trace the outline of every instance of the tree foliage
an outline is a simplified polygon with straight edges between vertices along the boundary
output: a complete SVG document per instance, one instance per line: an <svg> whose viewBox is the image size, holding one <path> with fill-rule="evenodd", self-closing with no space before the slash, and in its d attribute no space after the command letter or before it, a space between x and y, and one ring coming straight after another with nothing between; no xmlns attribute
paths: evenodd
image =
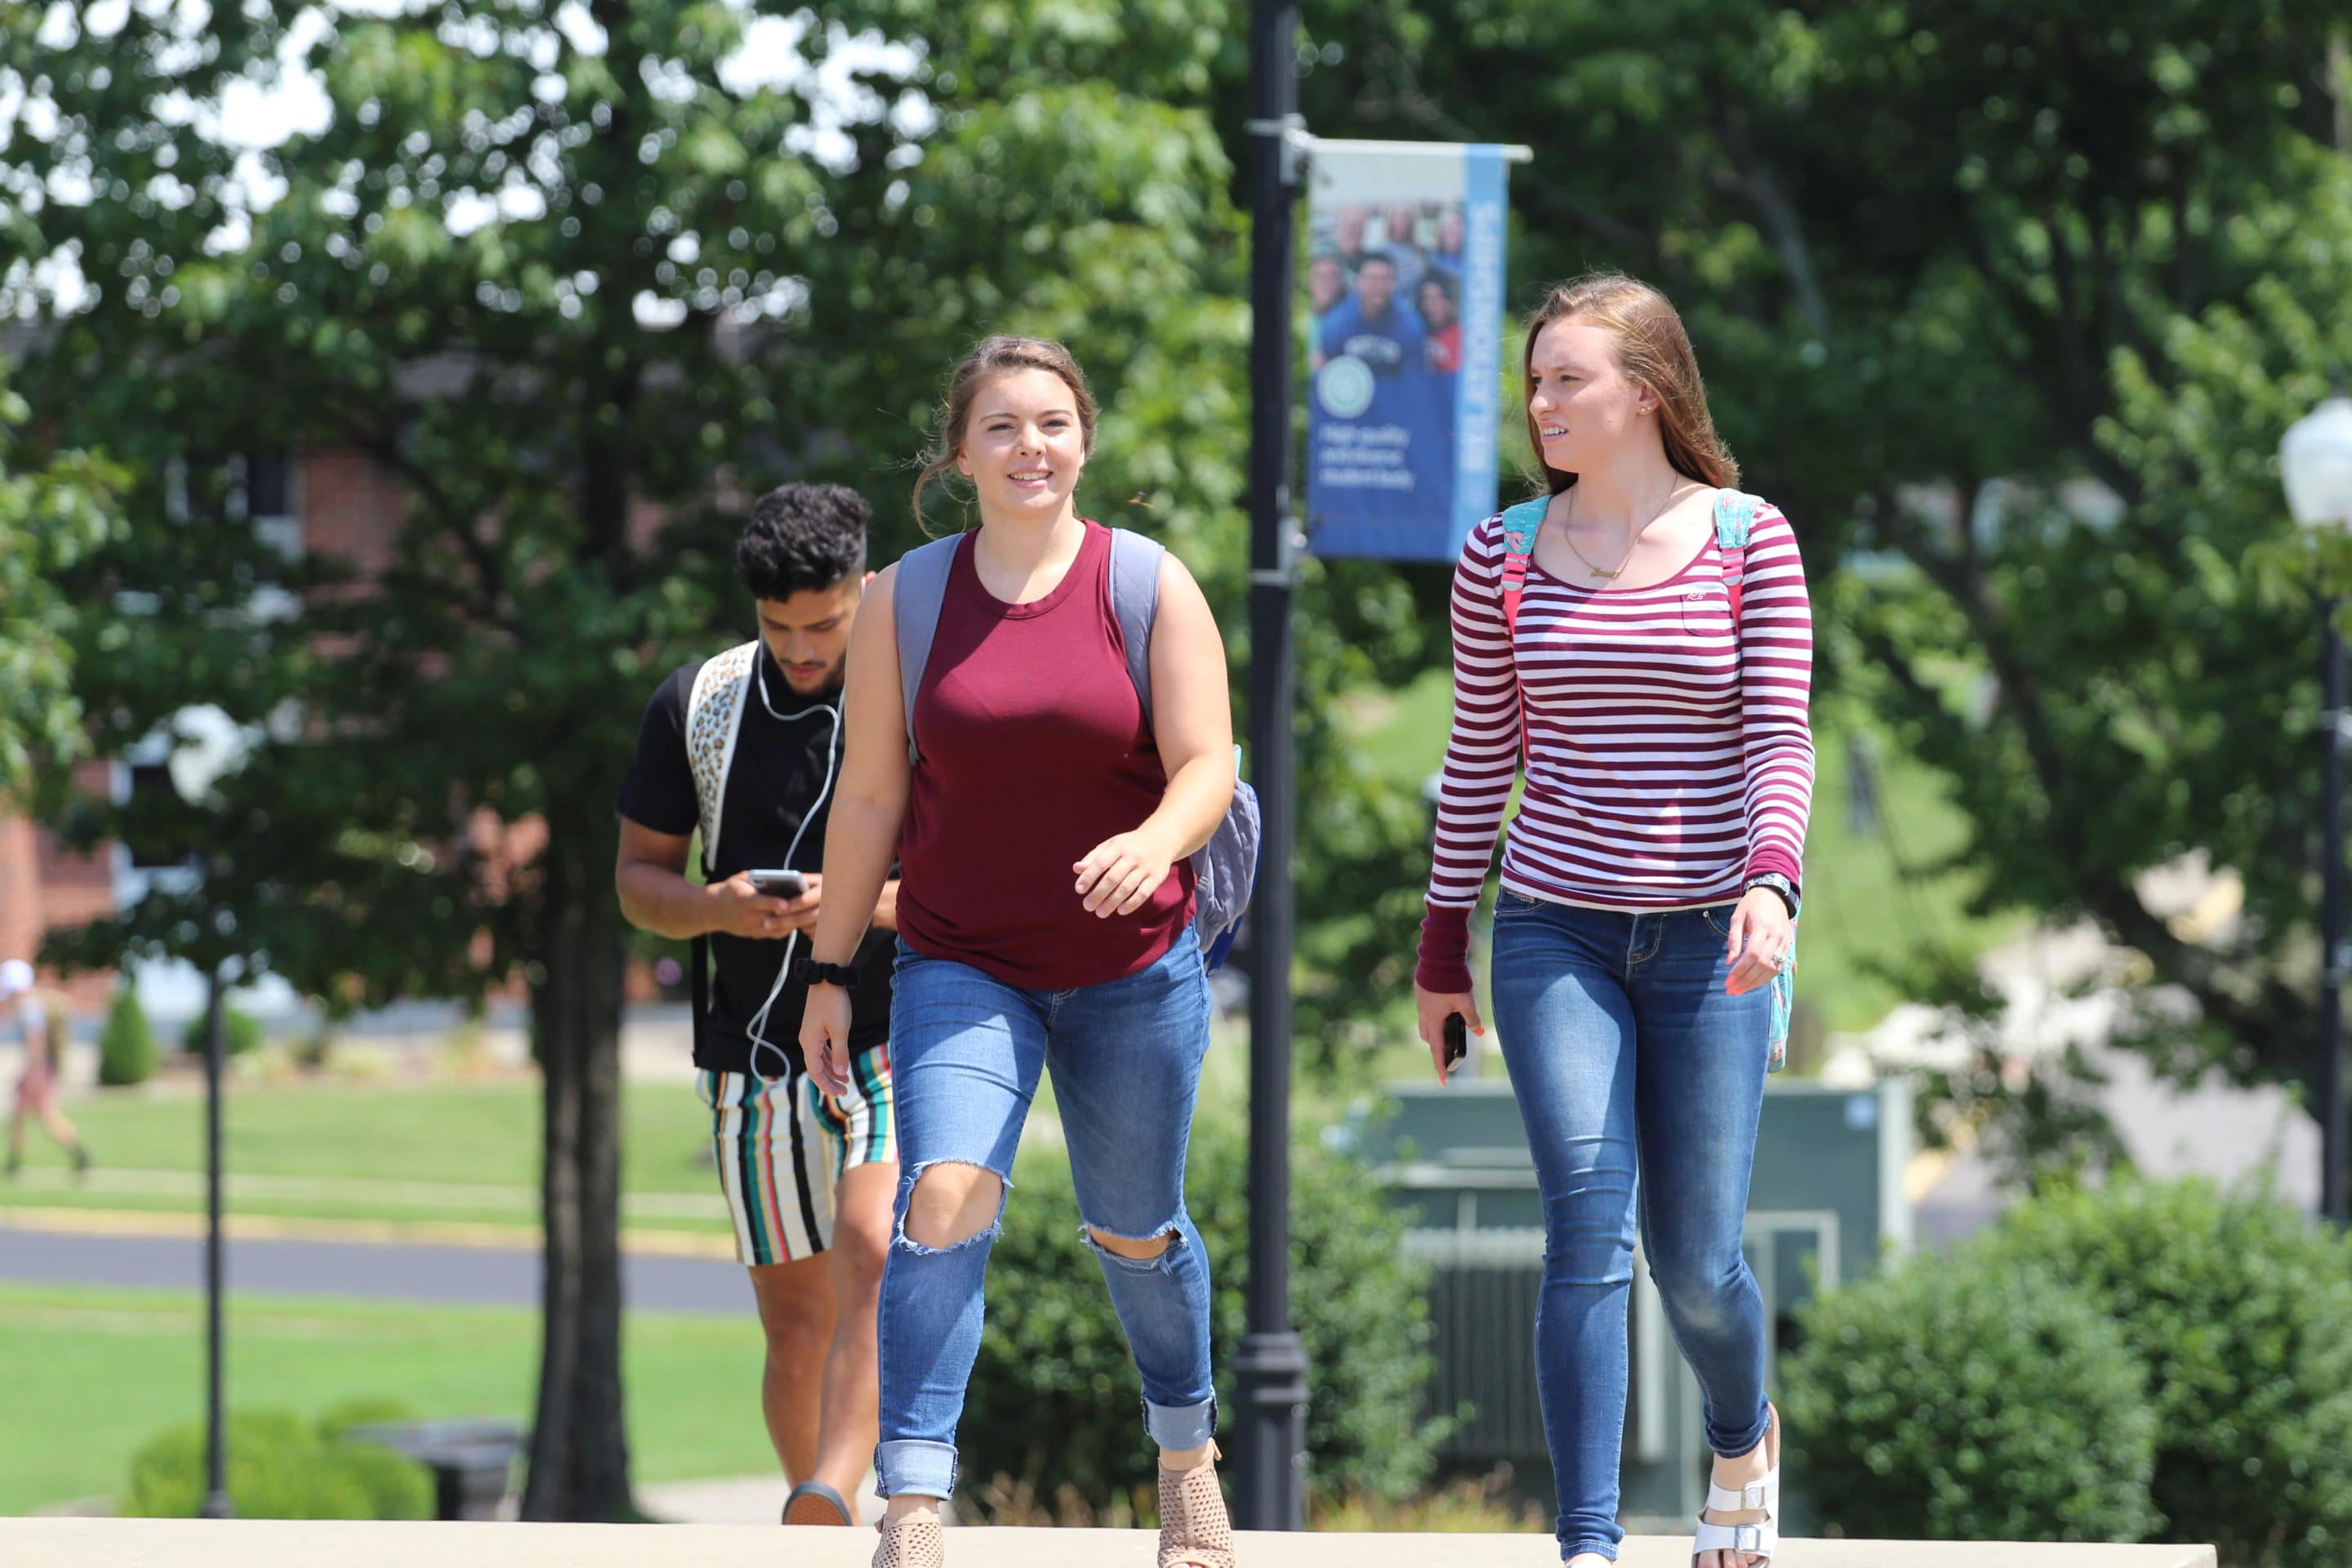
<svg viewBox="0 0 2352 1568"><path fill-rule="evenodd" d="M897 498L946 366L987 330L1064 336L1091 368L1105 410L1088 508L1162 532L1192 561L1233 623L1241 578L1242 350L1247 328L1228 164L1203 108L1223 42L1211 15L1179 6L878 7L819 23L793 8L639 0L314 11L279 0L223 13L194 41L174 12L78 3L0 16L0 66L46 113L18 118L0 204L26 255L75 262L88 291L60 299L56 267L8 273L8 307L54 316L27 367L27 391L63 439L102 441L131 467L136 529L72 581L119 607L83 634L94 740L116 752L208 703L242 727L247 750L199 799L77 804L79 836L172 832L199 847L203 872L55 945L78 963L160 952L274 969L338 1007L423 994L477 994L509 972L527 978L546 1078L547 1319L527 1515L610 1519L629 1510L618 1370L618 920L610 889L614 793L646 696L679 659L749 632L725 576L736 521L751 494L785 477L848 479L879 503L881 559L917 536ZM288 446L396 477L404 507L385 558L285 557L253 532L241 457ZM318 84L318 112L258 153L229 142L217 108L284 62Z"/></svg>
<svg viewBox="0 0 2352 1568"><path fill-rule="evenodd" d="M1694 329L1722 426L1753 489L1782 501L1798 525L1816 584L1823 675L1864 692L1913 752L1937 765L1973 828L1958 859L1979 874L1981 907L2093 920L2198 1003L2198 1027L2144 1018L2143 1041L2183 1074L2220 1062L2242 1078L2301 1078L2314 959L2308 931L2316 623L2302 597L2321 560L2292 545L2272 454L2352 347L2340 315L2352 184L2337 137L2343 7L2315 0L2140 0L2125 6L2006 1L1958 9L1902 2L1766 9L1689 0L1636 8L1559 0L1465 0L1436 5L1308 4L1307 117L1319 132L1529 142L1533 176L1515 180L1515 272L1522 284L1597 265L1621 265L1667 288ZM2245 881L2245 915L2228 931L2182 934L2144 891L2146 874L2193 853Z"/></svg>
<svg viewBox="0 0 2352 1568"><path fill-rule="evenodd" d="M29 467L24 428L31 414L26 399L7 384L5 362L0 362L0 799L26 793L32 786L37 756L52 767L81 752L80 709L73 692L71 659L73 603L58 586L58 576L112 536L120 522L111 508L121 475L100 459L81 451L34 455Z"/></svg>

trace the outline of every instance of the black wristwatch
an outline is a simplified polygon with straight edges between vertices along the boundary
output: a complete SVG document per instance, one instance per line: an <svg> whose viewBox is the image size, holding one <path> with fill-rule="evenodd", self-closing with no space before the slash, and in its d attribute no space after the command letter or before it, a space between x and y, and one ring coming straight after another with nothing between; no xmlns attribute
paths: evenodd
<svg viewBox="0 0 2352 1568"><path fill-rule="evenodd" d="M854 989L857 976L855 964L835 964L820 963L804 953L793 960L793 978L804 985L830 984L845 989Z"/></svg>
<svg viewBox="0 0 2352 1568"><path fill-rule="evenodd" d="M1797 919L1801 911L1801 898L1797 887L1785 876L1776 873L1762 873L1748 879L1743 888L1743 893L1760 888L1767 888L1778 894L1786 905L1792 920Z"/></svg>

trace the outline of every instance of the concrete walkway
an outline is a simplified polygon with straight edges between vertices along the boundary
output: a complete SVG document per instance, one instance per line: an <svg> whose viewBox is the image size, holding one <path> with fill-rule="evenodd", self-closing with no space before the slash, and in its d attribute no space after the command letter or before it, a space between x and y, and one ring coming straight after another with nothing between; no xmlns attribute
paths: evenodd
<svg viewBox="0 0 2352 1568"><path fill-rule="evenodd" d="M336 1568L411 1568L422 1563L461 1563L471 1568L642 1568L648 1560L691 1562L698 1568L866 1568L874 1545L867 1531L794 1531L786 1553L777 1528L335 1523L0 1519L0 1561L15 1568L275 1568L332 1563ZM1532 1535L1306 1534L1242 1534L1237 1556L1245 1568L1555 1568L1559 1558L1549 1537ZM2211 1547L1791 1541L1782 1546L1785 1568L2215 1568ZM1155 1534L1130 1531L980 1529L957 1532L948 1554L955 1568L1149 1568L1154 1556ZM1689 1568L1687 1540L1636 1537L1624 1542L1622 1568Z"/></svg>
<svg viewBox="0 0 2352 1568"><path fill-rule="evenodd" d="M759 1475L666 1483L638 1484L634 1489L642 1510L657 1520L674 1525L775 1525L791 1487L780 1473ZM869 1524L880 1521L884 1501L874 1492L870 1470L855 1500L860 1520Z"/></svg>

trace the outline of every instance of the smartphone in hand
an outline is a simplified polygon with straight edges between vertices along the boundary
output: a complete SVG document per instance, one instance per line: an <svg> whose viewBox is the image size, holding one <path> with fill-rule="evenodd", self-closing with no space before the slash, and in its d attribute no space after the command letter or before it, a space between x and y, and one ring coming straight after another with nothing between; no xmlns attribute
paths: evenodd
<svg viewBox="0 0 2352 1568"><path fill-rule="evenodd" d="M1463 1015L1457 1012L1447 1015L1444 1026L1444 1066L1449 1074L1467 1058L1466 1022Z"/></svg>
<svg viewBox="0 0 2352 1568"><path fill-rule="evenodd" d="M790 900L802 897L806 892L806 881L800 871L785 868L773 869L752 869L745 873L754 889L764 895Z"/></svg>

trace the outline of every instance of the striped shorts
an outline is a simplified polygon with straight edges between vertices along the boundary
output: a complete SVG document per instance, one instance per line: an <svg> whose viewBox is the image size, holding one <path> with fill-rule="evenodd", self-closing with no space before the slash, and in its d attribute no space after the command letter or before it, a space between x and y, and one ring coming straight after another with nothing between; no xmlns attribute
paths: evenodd
<svg viewBox="0 0 2352 1568"><path fill-rule="evenodd" d="M887 1044L859 1052L851 1059L851 1089L840 1098L825 1095L800 1067L782 1079L766 1079L754 1074L702 1070L697 1074L698 1092L712 1114L712 1131L721 1185L732 1217L739 1261L760 1267L816 1257L832 1244L835 1187L844 1173L856 1165L897 1160Z"/></svg>

